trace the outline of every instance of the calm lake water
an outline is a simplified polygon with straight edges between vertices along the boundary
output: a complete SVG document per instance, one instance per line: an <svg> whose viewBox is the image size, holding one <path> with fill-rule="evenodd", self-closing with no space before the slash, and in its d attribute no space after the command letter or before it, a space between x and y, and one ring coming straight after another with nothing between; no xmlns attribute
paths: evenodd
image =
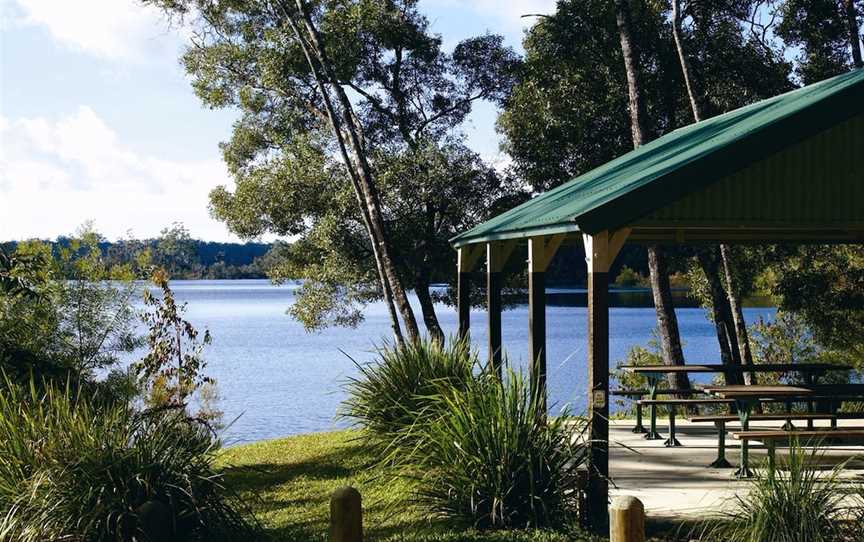
<svg viewBox="0 0 864 542"><path fill-rule="evenodd" d="M209 328L214 340L206 351L207 373L217 380L226 421L237 418L224 434L227 445L300 433L331 430L347 424L334 416L343 397L342 384L357 372L349 356L362 363L372 360L374 346L389 336L388 316L382 303L369 306L365 312L365 321L355 329L331 328L319 333L308 333L285 312L293 302L295 286L274 286L265 280L171 281L177 298L188 303L187 318L200 329ZM585 408L587 325L584 291L549 288L547 313L548 383L551 408L555 411L568 404L577 413ZM633 346L648 342L656 321L648 291L612 294L612 303L618 306L610 310L610 361L613 366ZM720 362L715 334L702 308L677 309L687 363ZM524 365L527 358L527 307L521 305L506 311L502 317L505 350L514 364ZM483 311L472 312L472 336L481 353L485 357L486 319ZM452 307L440 306L437 313L446 334L456 333L456 313ZM775 311L771 308L747 308L744 316L751 323L761 317L771 319Z"/></svg>

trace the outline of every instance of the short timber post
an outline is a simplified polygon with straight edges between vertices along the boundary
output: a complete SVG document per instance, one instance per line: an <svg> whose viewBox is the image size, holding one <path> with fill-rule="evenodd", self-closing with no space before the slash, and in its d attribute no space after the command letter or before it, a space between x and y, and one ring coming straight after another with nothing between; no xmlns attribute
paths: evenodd
<svg viewBox="0 0 864 542"><path fill-rule="evenodd" d="M644 507L640 500L631 496L619 496L614 499L609 509L610 523L609 542L645 542L645 520Z"/></svg>
<svg viewBox="0 0 864 542"><path fill-rule="evenodd" d="M554 255L564 238L562 234L545 237L531 237L528 241L528 248L529 330L529 358L532 389L537 393L540 401L539 412L545 416L546 410L546 333L545 310L546 306L545 291L545 273Z"/></svg>
<svg viewBox="0 0 864 542"><path fill-rule="evenodd" d="M487 292L489 364L500 378L502 361L502 324L501 320L502 308L501 294L503 269L506 262L515 247L515 242L511 241L491 242L486 244L487 254Z"/></svg>
<svg viewBox="0 0 864 542"><path fill-rule="evenodd" d="M361 495L354 487L340 487L333 492L330 503L330 542L362 542L363 538Z"/></svg>
<svg viewBox="0 0 864 542"><path fill-rule="evenodd" d="M459 340L467 340L470 332L470 312L471 308L470 295L470 274L479 255L478 246L473 246L470 245L457 248L457 295L458 329L457 336Z"/></svg>
<svg viewBox="0 0 864 542"><path fill-rule="evenodd" d="M589 438L590 442L588 500L590 522L594 529L602 529L607 523L609 460L608 454L609 430L609 309L608 297L609 270L614 259L629 234L629 230L624 229L611 234L605 230L593 235L583 234L588 271L588 328Z"/></svg>

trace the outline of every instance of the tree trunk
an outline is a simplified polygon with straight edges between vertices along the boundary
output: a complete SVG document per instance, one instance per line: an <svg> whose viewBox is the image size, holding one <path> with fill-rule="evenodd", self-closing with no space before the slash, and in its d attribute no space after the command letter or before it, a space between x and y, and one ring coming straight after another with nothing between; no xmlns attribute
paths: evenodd
<svg viewBox="0 0 864 542"><path fill-rule="evenodd" d="M696 122L702 121L703 113L701 103L699 99L695 81L693 80L689 62L685 53L682 38L682 16L680 6L680 0L673 0L672 4L673 24L672 26L673 36L685 85L688 95L693 115Z"/></svg>
<svg viewBox="0 0 864 542"><path fill-rule="evenodd" d="M440 326L435 310L433 301L429 292L430 282L426 272L421 272L415 279L415 291L420 304L425 327L433 341L443 345L445 338L443 331Z"/></svg>
<svg viewBox="0 0 864 542"><path fill-rule="evenodd" d="M734 322L741 360L746 365L753 365L753 360L752 353L749 342L749 336L740 301L740 294L735 284L734 277L731 269L730 262L734 262L734 257L728 245L722 244L720 247L725 277L729 303ZM744 376L745 384L754 385L758 383L755 372L747 372Z"/></svg>
<svg viewBox="0 0 864 542"><path fill-rule="evenodd" d="M656 246L649 246L648 252L650 280L658 325L658 330L663 358L665 365L684 365L685 361L681 344L677 318L674 308L669 279L668 270L662 249ZM671 388L690 389L689 379L685 373L667 374L668 383Z"/></svg>
<svg viewBox="0 0 864 542"><path fill-rule="evenodd" d="M360 132L354 120L353 109L347 95L335 77L322 40L309 15L303 0L296 0L296 6L308 33L308 42L303 36L296 24L286 10L286 15L294 30L318 82L322 87L322 94L326 104L330 102L328 93L322 79L328 81L342 108L341 118L347 130L354 155L359 168L355 168L355 178L360 187L367 214L372 243L377 249L377 266L383 271L382 282L386 282L385 291L389 289L402 317L410 341L418 341L420 337L416 319L392 259L383 219L380 208L380 200L360 137ZM343 156L347 153L344 148L339 123L332 122L336 117L334 110L331 116L331 124L342 148ZM334 109L331 102L328 107L328 114ZM350 159L346 159L346 165L350 167L352 163ZM317 59L317 64L312 58L311 51Z"/></svg>
<svg viewBox="0 0 864 542"><path fill-rule="evenodd" d="M740 365L741 361L734 328L733 318L727 302L723 285L719 278L720 255L718 246L697 251L697 258L708 280L710 297L712 301L712 313L720 348L721 360L724 365ZM726 373L726 384L740 384L744 382L739 373Z"/></svg>
<svg viewBox="0 0 864 542"><path fill-rule="evenodd" d="M862 57L861 44L862 40L859 29L857 18L857 10L853 0L844 0L844 6L851 47L854 66L858 68L864 67L864 61L862 61Z"/></svg>
<svg viewBox="0 0 864 542"><path fill-rule="evenodd" d="M630 30L630 9L628 0L616 0L616 15L622 54L624 62L628 88L629 106L632 136L634 148L638 147L645 143L648 138L647 131L645 127L646 111L639 78L637 54Z"/></svg>
<svg viewBox="0 0 864 542"><path fill-rule="evenodd" d="M673 304L667 266L663 252L657 247L653 246L648 248L651 285L657 317L658 331L661 341L661 351L664 363L668 365L685 365L680 340L680 334ZM637 51L630 32L630 9L628 0L616 0L616 16L622 53L627 79L631 127L634 149L645 143L650 137L645 125L646 109L639 78ZM670 375L669 382L672 387L682 389L690 389L689 378L684 374Z"/></svg>
<svg viewBox="0 0 864 542"><path fill-rule="evenodd" d="M720 253L723 269L725 273L725 296L719 297L712 295L713 305L720 303L725 306L720 308L724 314L728 311L733 317L736 342L739 346L737 353L739 360L745 360L747 364L752 364L752 355L750 351L748 331L743 316L739 294L734 284L730 259L731 255L728 245L720 244ZM683 42L682 31L682 15L680 5L680 0L673 0L672 5L673 24L672 31L681 70L695 122L700 122L704 117L704 110L698 83L692 72ZM702 265L703 269L710 283L722 283L719 276L708 276L712 271ZM758 384L755 373L750 372L745 375L746 384ZM723 343L724 339L721 335L718 327L718 342Z"/></svg>

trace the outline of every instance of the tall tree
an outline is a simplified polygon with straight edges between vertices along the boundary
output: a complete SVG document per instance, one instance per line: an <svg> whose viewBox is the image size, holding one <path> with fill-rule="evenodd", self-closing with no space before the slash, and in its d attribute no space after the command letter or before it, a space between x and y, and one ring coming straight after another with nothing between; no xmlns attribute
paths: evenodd
<svg viewBox="0 0 864 542"><path fill-rule="evenodd" d="M721 244L717 253L721 261L721 266L705 265L711 260L709 256L703 254L699 261L711 287L709 289L714 321L723 362L753 364L753 359L750 350L748 333L737 289L734 283L730 250L727 245ZM691 68L683 36L683 25L684 15L680 0L672 0L672 31L678 58L694 121L699 122L705 118L703 100L697 78ZM746 384L753 385L757 383L755 373L747 373L745 377ZM725 279L725 288L718 288L722 283L718 275L722 272ZM734 333L734 341L730 336Z"/></svg>
<svg viewBox="0 0 864 542"><path fill-rule="evenodd" d="M797 49L797 72L803 83L808 84L848 71L853 66L862 67L861 48L862 37L859 28L859 19L864 9L864 0L784 0L780 10L781 19L777 27L776 33L787 45Z"/></svg>
<svg viewBox="0 0 864 542"><path fill-rule="evenodd" d="M195 38L183 59L199 98L212 107L237 107L242 113L230 142L224 146L224 155L237 183L237 190L217 189L211 196L213 213L245 236L269 232L298 236L324 250L360 268L352 274L343 269L323 269L293 250L283 269L314 272L306 296L329 295L323 302L309 298L308 309L338 305L338 298L364 302L380 294L387 304L396 337L400 337L400 317L410 340L419 336L416 320L406 295L407 287L416 287L427 328L436 337L442 336L425 277L415 266L417 250L428 257L437 244L428 242L430 234L438 239L451 233L441 223L441 195L425 192L415 183L412 198L424 193L428 207L414 244L397 244L395 231L401 227L393 196L385 192L386 156L425 158L424 149L453 150L460 126L476 100L500 101L507 95L516 58L498 36L483 36L462 41L450 55L442 52L440 38L429 33L427 20L418 13L415 1L357 0L334 3L278 0L260 1L149 0L177 13L195 13ZM486 190L478 211L465 214L474 220L494 205L499 193ZM488 181L488 168L475 168L474 186ZM377 292L370 292L367 269L377 276ZM334 279L353 276L354 285L335 285ZM345 187L351 192L355 209L345 207ZM365 232L366 242L356 245L358 228ZM331 208L342 208L348 217L334 217ZM434 164L416 164L421 170L434 168ZM446 202L447 210L458 207L459 202ZM270 201L261 201L264 192L269 191Z"/></svg>
<svg viewBox="0 0 864 542"><path fill-rule="evenodd" d="M659 335L663 360L668 365L683 365L684 361L679 329L672 299L668 270L664 254L659 246L648 246L648 255L650 280L657 318ZM649 140L645 126L646 108L640 77L638 51L631 32L631 10L629 0L616 0L616 19L627 82L633 146L637 148ZM687 375L680 373L668 375L671 387L679 389L690 389L690 384Z"/></svg>

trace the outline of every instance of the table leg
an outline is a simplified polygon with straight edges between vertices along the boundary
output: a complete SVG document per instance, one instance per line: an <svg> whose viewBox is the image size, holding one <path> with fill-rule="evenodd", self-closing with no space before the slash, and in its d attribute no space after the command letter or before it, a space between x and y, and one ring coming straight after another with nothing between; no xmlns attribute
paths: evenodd
<svg viewBox="0 0 864 542"><path fill-rule="evenodd" d="M796 430L796 429L790 417L784 424L781 429L785 431L792 431ZM787 414L792 414L792 401L786 399L785 404L785 409Z"/></svg>
<svg viewBox="0 0 864 542"><path fill-rule="evenodd" d="M707 467L720 469L727 468L732 468L732 465L728 461L725 454L726 448L726 443L725 439L726 435L726 421L719 421L714 423L718 430L718 449L717 458Z"/></svg>
<svg viewBox="0 0 864 542"><path fill-rule="evenodd" d="M660 440L662 437L657 430L657 404L650 404L650 427L648 432L644 436L645 439L650 440ZM650 400L657 400L657 388L659 383L662 378L660 375L650 374L646 376L648 381Z"/></svg>
<svg viewBox="0 0 864 542"><path fill-rule="evenodd" d="M769 476L773 476L776 469L775 445L775 441L772 439L766 439L765 444L767 449L768 459L768 472Z"/></svg>
<svg viewBox="0 0 864 542"><path fill-rule="evenodd" d="M669 405L669 438L663 443L667 447L679 447L683 445L679 442L676 437L676 407L673 405Z"/></svg>
<svg viewBox="0 0 864 542"><path fill-rule="evenodd" d="M752 410L758 399L735 399L742 431L749 431L749 420ZM752 477L752 471L750 471L748 462L749 458L749 448L747 439L741 439L741 461L738 470L733 474L740 479Z"/></svg>
<svg viewBox="0 0 864 542"><path fill-rule="evenodd" d="M806 384L811 386L815 384L816 376L810 373L805 373L804 377ZM807 402L807 412L811 414L815 412L814 407L813 401L809 400ZM814 430L814 421L810 418L807 422L807 430Z"/></svg>
<svg viewBox="0 0 864 542"><path fill-rule="evenodd" d="M636 404L636 424L631 431L634 433L646 433L647 431L643 425L643 413L642 406L637 399Z"/></svg>

